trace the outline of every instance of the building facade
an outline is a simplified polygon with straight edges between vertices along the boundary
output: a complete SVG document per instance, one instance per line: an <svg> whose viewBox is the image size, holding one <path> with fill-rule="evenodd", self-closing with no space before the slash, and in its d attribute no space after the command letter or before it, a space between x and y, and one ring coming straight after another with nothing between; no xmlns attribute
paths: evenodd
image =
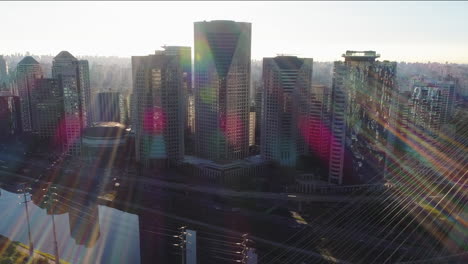
<svg viewBox="0 0 468 264"><path fill-rule="evenodd" d="M52 140L56 141L50 143L56 143L61 142L64 132L61 126L64 117L64 113L63 90L60 88L58 80L46 78L35 79L35 85L36 89L32 100L33 102L33 125L34 131L41 139ZM61 148L61 145L55 147Z"/></svg>
<svg viewBox="0 0 468 264"><path fill-rule="evenodd" d="M5 139L11 138L13 136L21 135L22 131L21 112L20 101L19 97L13 95L9 93L0 92L0 138Z"/></svg>
<svg viewBox="0 0 468 264"><path fill-rule="evenodd" d="M384 177L380 169L385 168L389 133L388 128L392 125L391 118L391 110L397 89L395 82L396 68L396 63L386 61L380 62L375 60L380 56L374 51L348 51L343 55L345 62L335 62L332 92L332 111L331 126L332 134L330 155L329 178L330 183L341 184L361 183L380 180Z"/></svg>
<svg viewBox="0 0 468 264"><path fill-rule="evenodd" d="M3 56L4 55L0 55L0 84L5 83L7 81L8 77L8 68L6 62L6 61Z"/></svg>
<svg viewBox="0 0 468 264"><path fill-rule="evenodd" d="M328 167L330 151L331 130L330 129L330 96L331 96L329 87L322 85L312 85L310 96L311 99L310 104L310 117L308 135L308 144L310 153L315 157L319 159L321 164L326 164L325 168Z"/></svg>
<svg viewBox="0 0 468 264"><path fill-rule="evenodd" d="M96 122L91 126L84 129L82 143L83 144L81 156L84 161L93 164L93 167L111 169L125 162L128 155L124 150L127 142L127 135L124 125L117 122Z"/></svg>
<svg viewBox="0 0 468 264"><path fill-rule="evenodd" d="M231 161L244 158L248 155L249 137L249 98L251 51L251 23L227 21L194 22L195 46L195 91L195 131L196 153L199 157L215 161Z"/></svg>
<svg viewBox="0 0 468 264"><path fill-rule="evenodd" d="M158 55L140 56L132 56L133 80L133 89L135 114L132 123L132 127L135 131L136 160L142 163L145 167L156 166L166 166L177 163L183 158L184 152L184 103L183 74L182 67L179 56L168 55L164 54L156 54Z"/></svg>
<svg viewBox="0 0 468 264"><path fill-rule="evenodd" d="M254 146L255 144L255 130L256 118L256 114L254 110L255 109L252 109L249 114L249 147Z"/></svg>
<svg viewBox="0 0 468 264"><path fill-rule="evenodd" d="M264 159L277 162L280 166L295 167L300 156L305 155L308 151L310 106L310 94L312 86L312 59L300 58L293 56L278 56L274 58L263 58L263 102L261 132L262 130L261 154Z"/></svg>
<svg viewBox="0 0 468 264"><path fill-rule="evenodd" d="M34 58L30 56L25 56L18 64L16 70L16 88L15 95L18 95L20 99L21 111L22 119L21 117L23 131L28 132L32 132L33 128L32 122L32 95L35 90L35 79L42 77L43 73L42 69L40 65Z"/></svg>
<svg viewBox="0 0 468 264"><path fill-rule="evenodd" d="M62 149L71 155L80 155L81 147L81 132L91 123L90 106L90 95L89 68L87 60L79 60L66 51L62 51L53 59L52 72L52 77L58 80L59 86L63 94L64 111L63 126L64 136L62 142Z"/></svg>
<svg viewBox="0 0 468 264"><path fill-rule="evenodd" d="M156 52L159 53L171 56L178 56L180 65L181 65L183 73L183 77L184 103L183 108L184 114L184 130L185 150L186 152L194 149L194 125L194 106L193 102L192 69L192 64L191 47L183 46L163 46L164 50Z"/></svg>
<svg viewBox="0 0 468 264"><path fill-rule="evenodd" d="M456 85L454 81L439 81L429 80L421 78L412 81L412 94L410 102L410 122L415 125L417 130L421 134L429 135L434 138L438 136L442 126L448 123L453 114L455 102L455 89Z"/></svg>
<svg viewBox="0 0 468 264"><path fill-rule="evenodd" d="M98 122L121 122L121 115L120 102L121 96L119 92L101 92L96 94L96 102L97 106L95 108L95 116L93 121Z"/></svg>

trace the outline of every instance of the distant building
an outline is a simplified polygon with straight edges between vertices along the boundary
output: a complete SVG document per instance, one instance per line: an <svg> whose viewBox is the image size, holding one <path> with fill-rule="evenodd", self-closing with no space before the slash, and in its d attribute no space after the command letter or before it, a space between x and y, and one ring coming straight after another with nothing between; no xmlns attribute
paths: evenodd
<svg viewBox="0 0 468 264"><path fill-rule="evenodd" d="M41 139L50 140L50 144L59 144L53 147L62 148L60 143L63 140L64 132L62 125L64 121L64 104L63 91L60 87L58 80L46 78L35 79L35 91L32 99L33 105L32 107L33 111L32 115L33 117L33 130Z"/></svg>
<svg viewBox="0 0 468 264"><path fill-rule="evenodd" d="M81 151L81 134L84 128L88 126L92 123L91 115L89 70L88 61L84 60L78 60L67 51L62 51L53 59L52 74L53 78L58 80L59 86L63 93L64 111L64 119L63 123L64 135L62 142L63 150L72 155L79 155Z"/></svg>
<svg viewBox="0 0 468 264"><path fill-rule="evenodd" d="M0 84L6 81L8 77L8 68L5 60L3 56L4 55L0 55Z"/></svg>
<svg viewBox="0 0 468 264"><path fill-rule="evenodd" d="M278 56L274 58L263 58L263 98L262 121L261 127L262 131L261 154L264 159L277 162L280 166L295 167L300 156L305 155L308 151L309 127L310 105L310 95L312 83L312 59L304 58L300 58L293 56Z"/></svg>
<svg viewBox="0 0 468 264"><path fill-rule="evenodd" d="M97 122L121 122L120 101L121 97L119 92L101 92L96 94L96 103L97 105L95 109L96 111L96 115L94 121Z"/></svg>
<svg viewBox="0 0 468 264"><path fill-rule="evenodd" d="M207 22L194 22L195 46L195 121L196 152L199 157L219 162L232 161L245 158L249 153L249 109L250 103L249 98L251 51L251 23L218 20Z"/></svg>
<svg viewBox="0 0 468 264"><path fill-rule="evenodd" d="M20 105L20 100L18 96L15 96L9 93L4 93L0 92L0 138L11 138L9 137L20 135L22 132L21 112Z"/></svg>
<svg viewBox="0 0 468 264"><path fill-rule="evenodd" d="M332 91L332 107L331 128L332 136L331 141L329 175L329 182L335 184L342 184L361 183L379 180L383 178L382 168L386 165L388 139L389 135L388 128L392 125L390 113L394 98L398 92L395 83L396 63L387 61L381 62L375 60L380 56L374 51L348 51L343 55L345 62L335 62Z"/></svg>
<svg viewBox="0 0 468 264"><path fill-rule="evenodd" d="M156 54L158 55L140 56L132 56L133 79L134 111L134 120L132 120L132 128L135 132L136 156L136 160L140 162L146 167L155 166L166 166L177 163L183 158L184 152L184 100L183 72L179 57L165 54Z"/></svg>
<svg viewBox="0 0 468 264"><path fill-rule="evenodd" d="M410 117L411 123L415 125L419 134L426 134L436 138L439 134L440 130L443 125L447 124L453 115L455 100L455 87L456 85L454 81L440 81L428 80L423 78L412 81L412 89Z"/></svg>
<svg viewBox="0 0 468 264"><path fill-rule="evenodd" d="M35 90L35 79L42 77L43 73L42 69L40 65L34 58L30 56L25 56L18 64L16 70L16 83L17 91L14 92L19 96L21 107L22 125L23 131L27 132L31 132L33 128L32 121L32 116L31 112L32 104L31 99L33 94Z"/></svg>

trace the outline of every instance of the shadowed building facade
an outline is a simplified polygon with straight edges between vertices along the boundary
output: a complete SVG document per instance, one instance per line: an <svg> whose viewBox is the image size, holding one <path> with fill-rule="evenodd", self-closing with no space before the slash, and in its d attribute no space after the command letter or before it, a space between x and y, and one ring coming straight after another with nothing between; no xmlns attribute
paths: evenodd
<svg viewBox="0 0 468 264"><path fill-rule="evenodd" d="M193 93L192 80L192 60L191 47L183 46L163 46L164 50L156 51L156 54L163 54L171 56L178 56L180 65L181 65L183 74L183 89L184 95L183 99L184 122L184 148L186 153L190 153L193 152L194 146L194 131L195 127L194 114Z"/></svg>
<svg viewBox="0 0 468 264"><path fill-rule="evenodd" d="M249 152L249 100L251 45L251 23L228 21L194 22L195 46L195 122L196 152L199 157L215 161L231 161L245 158Z"/></svg>
<svg viewBox="0 0 468 264"><path fill-rule="evenodd" d="M178 56L162 54L158 53L157 55L137 56L132 56L133 83L134 107L135 113L132 122L135 134L136 160L142 163L145 167L156 166L166 166L177 163L183 158L184 152L184 102L183 75L182 66Z"/></svg>
<svg viewBox="0 0 468 264"><path fill-rule="evenodd" d="M121 164L123 164L129 153L124 152L127 141L125 126L117 122L100 122L92 124L94 125L86 128L83 133L82 140L82 159L88 163L93 165L93 167L102 168L114 168Z"/></svg>
<svg viewBox="0 0 468 264"><path fill-rule="evenodd" d="M9 93L0 92L0 138L4 139L21 134L22 130L21 114L20 105L20 100L18 96L14 96Z"/></svg>
<svg viewBox="0 0 468 264"><path fill-rule="evenodd" d="M63 120L64 112L63 91L59 85L58 80L46 78L35 79L35 85L36 89L32 100L33 102L33 112L32 114L34 131L40 138L49 143L49 147L60 150L61 146L60 143L63 136L63 132L60 128L60 124Z"/></svg>
<svg viewBox="0 0 468 264"><path fill-rule="evenodd" d="M42 69L40 65L34 58L30 56L25 56L18 64L16 70L16 80L17 90L16 92L20 99L22 127L24 132L30 132L33 130L32 117L32 97L35 90L35 79L42 77L43 73Z"/></svg>
<svg viewBox="0 0 468 264"><path fill-rule="evenodd" d="M309 125L310 105L310 94L312 86L312 68L313 60L308 58L300 58L293 56L278 56L274 58L263 58L263 102L261 132L262 130L261 154L264 159L277 162L280 166L295 167L299 156L304 155L308 152Z"/></svg>
<svg viewBox="0 0 468 264"><path fill-rule="evenodd" d="M67 51L62 51L53 59L52 74L53 78L58 80L59 86L63 94L64 112L64 116L60 125L64 135L62 140L63 150L72 155L79 155L81 151L81 134L84 128L91 124L90 109L90 93L89 70L88 61L84 60L78 60Z"/></svg>

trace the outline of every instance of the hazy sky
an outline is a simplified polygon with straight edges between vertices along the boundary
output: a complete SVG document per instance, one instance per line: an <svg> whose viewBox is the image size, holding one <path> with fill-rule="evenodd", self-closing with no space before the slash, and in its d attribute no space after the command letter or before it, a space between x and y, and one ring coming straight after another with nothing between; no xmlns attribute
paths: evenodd
<svg viewBox="0 0 468 264"><path fill-rule="evenodd" d="M62 50L67 50L76 55L130 56L151 54L162 45L186 45L193 46L193 21L225 19L252 23L252 59L258 59L279 54L294 54L305 57L311 57L318 61L339 60L346 50L375 50L382 55L382 59L401 61L428 61L468 63L468 2L200 2L0 2L0 54L23 53L28 51L34 54L56 54Z"/></svg>

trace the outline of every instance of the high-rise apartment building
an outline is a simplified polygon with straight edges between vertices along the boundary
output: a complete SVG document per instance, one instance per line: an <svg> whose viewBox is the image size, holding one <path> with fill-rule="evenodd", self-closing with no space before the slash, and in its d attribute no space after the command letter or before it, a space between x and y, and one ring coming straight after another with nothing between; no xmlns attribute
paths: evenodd
<svg viewBox="0 0 468 264"><path fill-rule="evenodd" d="M386 61L380 62L375 60L380 56L374 51L348 51L343 55L345 62L335 62L332 92L332 110L331 127L332 135L330 152L329 181L335 184L360 183L382 179L381 169L386 165L388 129L391 125L391 109L397 90L395 83L396 63Z"/></svg>
<svg viewBox="0 0 468 264"><path fill-rule="evenodd" d="M168 55L160 53L156 55L142 56L132 56L133 81L134 112L132 123L132 127L135 131L136 160L140 162L146 167L153 166L167 166L178 162L183 158L184 152L184 105L183 72L179 56Z"/></svg>
<svg viewBox="0 0 468 264"><path fill-rule="evenodd" d="M451 119L455 102L455 81L439 81L429 80L422 78L420 78L412 81L412 93L410 105L410 122L415 125L420 134L426 134L434 137L438 137L441 127Z"/></svg>
<svg viewBox="0 0 468 264"><path fill-rule="evenodd" d="M196 152L199 157L215 161L231 161L245 158L248 154L249 136L249 97L251 53L251 23L218 20L218 21L194 22L195 52L194 56L195 60L195 124Z"/></svg>
<svg viewBox="0 0 468 264"><path fill-rule="evenodd" d="M40 65L34 58L30 56L25 56L18 64L16 70L16 92L20 99L22 121L22 125L23 131L27 132L31 132L33 128L32 121L32 116L31 112L32 106L31 98L35 90L35 79L42 77L43 73L42 69Z"/></svg>
<svg viewBox="0 0 468 264"><path fill-rule="evenodd" d="M58 80L54 79L42 78L35 80L35 91L32 99L33 105L32 109L33 123L33 130L40 138L50 140L50 143L55 143L59 144L62 140L63 132L61 125L64 120L64 110L63 91L60 87ZM54 147L60 148L63 146L59 145Z"/></svg>
<svg viewBox="0 0 468 264"><path fill-rule="evenodd" d="M312 84L312 70L313 60L308 58L300 58L293 56L278 56L274 58L263 58L263 102L261 132L262 130L261 154L264 159L274 161L283 166L294 167L297 163L299 157L306 154L308 150L310 103L310 95Z"/></svg>
<svg viewBox="0 0 468 264"><path fill-rule="evenodd" d="M64 112L63 125L64 136L62 142L63 146L63 150L72 155L79 155L81 150L81 134L84 128L88 126L91 122L90 107L90 92L89 69L88 61L77 59L67 51L62 51L53 59L52 74L53 78L58 80L59 86L63 93Z"/></svg>

